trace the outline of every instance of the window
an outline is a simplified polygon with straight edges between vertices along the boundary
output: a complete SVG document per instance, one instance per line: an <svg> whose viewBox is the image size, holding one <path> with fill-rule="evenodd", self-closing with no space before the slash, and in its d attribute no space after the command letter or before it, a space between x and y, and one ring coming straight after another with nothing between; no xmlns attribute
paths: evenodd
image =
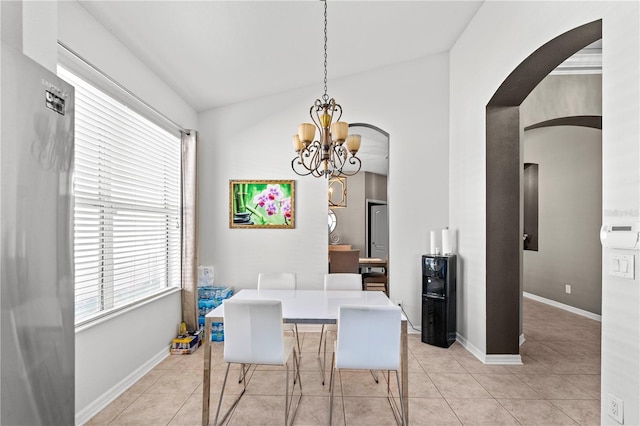
<svg viewBox="0 0 640 426"><path fill-rule="evenodd" d="M180 187L180 138L161 128L60 66L57 74L75 86L74 251L75 275L75 323L79 325L162 292L180 285L181 272Z"/></svg>

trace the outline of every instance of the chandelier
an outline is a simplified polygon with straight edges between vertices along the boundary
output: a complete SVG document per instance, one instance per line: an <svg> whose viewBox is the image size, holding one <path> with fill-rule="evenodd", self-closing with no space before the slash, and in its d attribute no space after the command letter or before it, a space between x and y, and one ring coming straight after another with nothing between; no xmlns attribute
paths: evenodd
<svg viewBox="0 0 640 426"><path fill-rule="evenodd" d="M291 164L295 173L302 176L311 175L315 177L342 177L355 175L361 169L361 161L356 155L361 145L361 135L348 135L348 123L340 120L342 113L342 107L332 98L330 99L327 93L327 0L323 0L324 4L324 93L320 99L316 99L310 110L310 115L313 123L303 123L299 125L297 134L293 136L293 147L296 153ZM317 129L319 137L315 139Z"/></svg>

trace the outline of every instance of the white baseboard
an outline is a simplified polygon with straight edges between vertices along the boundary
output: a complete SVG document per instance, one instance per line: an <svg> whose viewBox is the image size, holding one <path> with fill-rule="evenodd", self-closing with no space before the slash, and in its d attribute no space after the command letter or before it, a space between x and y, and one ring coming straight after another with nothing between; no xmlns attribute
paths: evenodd
<svg viewBox="0 0 640 426"><path fill-rule="evenodd" d="M462 336L458 332L457 337L457 341L475 357L485 364L490 365L522 365L522 360L520 354L508 355L488 355L478 348L469 342Z"/></svg>
<svg viewBox="0 0 640 426"><path fill-rule="evenodd" d="M523 363L520 354L506 355L501 354L499 355L485 355L484 363L488 365L522 365Z"/></svg>
<svg viewBox="0 0 640 426"><path fill-rule="evenodd" d="M168 347L162 350L149 360L118 383L98 398L81 410L75 413L75 425L82 425L86 423L93 417L106 407L131 386L135 383L162 361L171 354Z"/></svg>
<svg viewBox="0 0 640 426"><path fill-rule="evenodd" d="M576 314L602 323L602 316L588 311L587 311L568 305L549 299L526 292L523 292L523 296L536 301Z"/></svg>
<svg viewBox="0 0 640 426"><path fill-rule="evenodd" d="M484 351L481 350L469 342L462 336L458 333L456 335L456 340L468 351L477 358L484 363L484 358L485 356Z"/></svg>

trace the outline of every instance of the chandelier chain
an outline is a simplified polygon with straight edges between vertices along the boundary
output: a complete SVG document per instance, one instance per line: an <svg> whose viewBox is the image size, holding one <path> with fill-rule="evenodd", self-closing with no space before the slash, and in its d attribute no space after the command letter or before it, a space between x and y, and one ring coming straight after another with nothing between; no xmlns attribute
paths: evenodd
<svg viewBox="0 0 640 426"><path fill-rule="evenodd" d="M324 94L322 97L324 103L327 104L329 99L327 92L327 0L324 0Z"/></svg>

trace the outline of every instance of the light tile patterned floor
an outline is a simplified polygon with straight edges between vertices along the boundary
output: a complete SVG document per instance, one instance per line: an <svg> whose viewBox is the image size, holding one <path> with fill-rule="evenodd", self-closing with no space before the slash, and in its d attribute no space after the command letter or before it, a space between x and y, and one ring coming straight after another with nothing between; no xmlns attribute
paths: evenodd
<svg viewBox="0 0 640 426"><path fill-rule="evenodd" d="M525 298L524 303L524 328L526 340L521 349L524 366L488 366L481 363L456 342L447 350L422 343L419 334L409 335L409 367L410 421L415 425L600 425L600 323ZM199 349L192 355L170 356L92 419L88 425L197 425L201 424L203 350ZM395 423L385 395L386 383L375 384L369 372L344 372L337 384L334 405L334 425L390 425ZM272 369L259 369L253 373L246 393L230 419L230 425L271 425L283 423L284 386L281 373ZM321 386L316 353L319 333L304 333L301 372L303 395L295 421L296 425L328 425L328 386ZM221 360L222 344L214 344L211 399L212 423L226 364ZM240 390L237 380L231 380L230 395ZM237 370L229 374L237 378Z"/></svg>

